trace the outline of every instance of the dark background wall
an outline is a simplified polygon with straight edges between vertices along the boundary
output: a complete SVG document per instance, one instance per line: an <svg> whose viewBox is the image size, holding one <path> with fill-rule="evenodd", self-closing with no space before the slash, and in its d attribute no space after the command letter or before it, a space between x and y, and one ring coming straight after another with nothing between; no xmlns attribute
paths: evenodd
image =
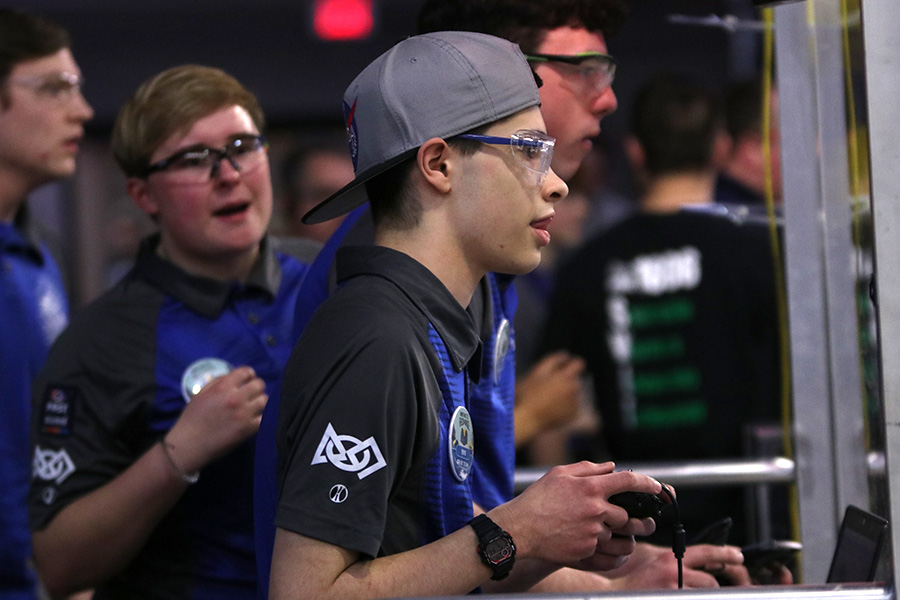
<svg viewBox="0 0 900 600"><path fill-rule="evenodd" d="M30 198L32 213L46 226L68 278L74 307L94 298L110 284L110 272L120 272L119 263L129 265L140 231L152 226L125 195L124 179L111 157L106 142L119 107L143 80L162 70L183 63L199 63L220 67L237 77L258 96L266 113L277 208L272 230L278 232L284 218L279 210L280 169L289 148L323 126L341 131L341 95L354 76L374 58L402 38L414 34L416 15L423 0L373 0L375 21L372 35L362 42L323 42L314 35L312 24L312 0L12 0L14 4L57 20L72 33L75 56L86 78L85 96L96 112L83 145L76 177L43 187ZM630 170L619 143L627 125L632 94L647 77L660 70L677 70L692 74L714 88L757 74L762 36L756 28L759 18L751 0L625 0L630 14L621 33L607 42L620 63L614 88L619 99L619 111L604 120L600 142L608 157L607 186L626 200L633 198ZM737 27L725 28L714 23L733 17L744 19Z"/></svg>
<svg viewBox="0 0 900 600"><path fill-rule="evenodd" d="M291 125L339 119L340 98L346 85L372 58L414 31L415 17L422 0L374 0L375 30L365 42L322 42L315 37L311 26L312 0L150 0L142 3L130 0L28 0L27 8L63 23L73 34L76 57L87 79L86 97L98 113L91 130L101 134L110 128L120 104L145 78L167 67L189 62L215 65L232 73L260 97L272 126ZM750 74L755 67L759 34L740 30L730 33L721 27L673 23L686 15L696 20L729 14L755 20L756 13L751 0L626 0L630 14L622 33L608 43L621 64L616 85L622 110L607 121L606 130L618 130L627 115L628 98L643 78L657 69L679 69L691 72L715 85Z"/></svg>

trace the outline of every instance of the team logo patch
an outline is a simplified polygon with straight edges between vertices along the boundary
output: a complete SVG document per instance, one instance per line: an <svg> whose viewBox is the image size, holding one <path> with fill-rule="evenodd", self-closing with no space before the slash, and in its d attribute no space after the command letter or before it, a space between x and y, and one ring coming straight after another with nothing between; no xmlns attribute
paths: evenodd
<svg viewBox="0 0 900 600"><path fill-rule="evenodd" d="M452 472L458 481L462 482L470 475L474 461L474 439L472 422L466 407L460 406L455 409L448 430L449 460Z"/></svg>
<svg viewBox="0 0 900 600"><path fill-rule="evenodd" d="M71 427L73 420L73 412L76 404L77 392L75 388L63 386L47 386L40 412L40 432L45 435L66 436L71 435Z"/></svg>
<svg viewBox="0 0 900 600"><path fill-rule="evenodd" d="M341 484L336 484L330 489L329 493L329 497L332 502L338 504L342 503L347 500L349 495L349 491L347 487Z"/></svg>
<svg viewBox="0 0 900 600"><path fill-rule="evenodd" d="M201 391L210 381L222 375L229 373L232 369L231 365L226 361L218 358L204 358L194 362L184 371L181 383L182 393L186 403L190 402L191 398Z"/></svg>
<svg viewBox="0 0 900 600"><path fill-rule="evenodd" d="M58 493L55 487L51 486L46 486L41 492L41 499L44 504L49 506L57 499Z"/></svg>
<svg viewBox="0 0 900 600"><path fill-rule="evenodd" d="M357 477L361 480L386 466L386 462L379 447L372 436L363 441L353 436L337 434L332 425L329 423L312 460L311 465L329 462L336 467L347 472L357 473Z"/></svg>
<svg viewBox="0 0 900 600"><path fill-rule="evenodd" d="M349 106L346 102L343 102L343 109L350 153L354 170L356 171L358 162L359 144L357 126L355 118L355 113L358 99L354 99L353 105Z"/></svg>
<svg viewBox="0 0 900 600"><path fill-rule="evenodd" d="M52 481L57 484L60 484L68 478L71 474L75 472L75 466L65 449L56 450L46 449L36 446L34 453L32 465L32 478L47 481Z"/></svg>
<svg viewBox="0 0 900 600"><path fill-rule="evenodd" d="M493 360L493 376L495 384L499 383L510 347L510 339L511 333L510 322L504 318L500 323L497 329L495 336Z"/></svg>

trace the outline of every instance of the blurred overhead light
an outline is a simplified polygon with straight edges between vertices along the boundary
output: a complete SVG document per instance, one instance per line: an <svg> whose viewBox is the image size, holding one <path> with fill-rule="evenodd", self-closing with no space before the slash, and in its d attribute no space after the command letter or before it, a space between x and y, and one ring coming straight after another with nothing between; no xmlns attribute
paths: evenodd
<svg viewBox="0 0 900 600"><path fill-rule="evenodd" d="M365 39L371 34L374 25L373 12L373 0L315 0L313 19L313 27L316 34L320 39L328 41L348 41Z"/></svg>

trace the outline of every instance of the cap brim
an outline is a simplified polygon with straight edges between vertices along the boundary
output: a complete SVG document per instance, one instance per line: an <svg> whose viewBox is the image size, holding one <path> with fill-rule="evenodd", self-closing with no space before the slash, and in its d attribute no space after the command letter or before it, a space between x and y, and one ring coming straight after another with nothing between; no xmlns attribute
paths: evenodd
<svg viewBox="0 0 900 600"><path fill-rule="evenodd" d="M300 220L305 224L318 224L339 217L351 211L365 202L368 198L363 184L369 180L383 173L414 155L419 149L415 148L371 168L355 177L352 181L308 211Z"/></svg>

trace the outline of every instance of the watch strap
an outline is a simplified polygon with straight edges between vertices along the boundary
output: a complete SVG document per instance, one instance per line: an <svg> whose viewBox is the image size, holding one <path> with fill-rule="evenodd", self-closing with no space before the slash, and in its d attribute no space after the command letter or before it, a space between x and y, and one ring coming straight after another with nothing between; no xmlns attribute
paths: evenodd
<svg viewBox="0 0 900 600"><path fill-rule="evenodd" d="M511 536L483 513L469 521L469 525L473 528L478 539L478 546L477 550L483 563L493 571L492 580L500 580L508 576L515 563L516 549ZM508 556L499 561L492 559L488 552L489 544L499 540L507 546Z"/></svg>

